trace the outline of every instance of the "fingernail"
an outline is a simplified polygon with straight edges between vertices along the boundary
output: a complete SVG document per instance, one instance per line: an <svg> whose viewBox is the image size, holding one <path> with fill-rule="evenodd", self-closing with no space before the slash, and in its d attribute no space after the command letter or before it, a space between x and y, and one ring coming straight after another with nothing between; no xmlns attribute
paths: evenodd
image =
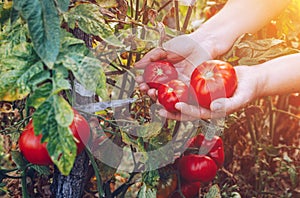
<svg viewBox="0 0 300 198"><path fill-rule="evenodd" d="M165 110L161 109L162 110L159 110L158 114L162 117L166 117L167 116L167 112Z"/></svg>
<svg viewBox="0 0 300 198"><path fill-rule="evenodd" d="M212 103L211 107L211 111L218 111L222 109L222 104L218 102L214 102L216 103Z"/></svg>
<svg viewBox="0 0 300 198"><path fill-rule="evenodd" d="M175 108L179 110L181 110L183 108L183 104L180 102L179 102L175 104Z"/></svg>

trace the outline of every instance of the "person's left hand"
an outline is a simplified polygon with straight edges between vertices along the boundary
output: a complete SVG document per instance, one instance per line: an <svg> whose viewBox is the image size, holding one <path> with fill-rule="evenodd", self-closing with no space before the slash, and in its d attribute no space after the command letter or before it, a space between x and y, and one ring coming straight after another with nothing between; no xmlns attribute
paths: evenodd
<svg viewBox="0 0 300 198"><path fill-rule="evenodd" d="M175 105L176 109L180 111L179 113L171 113L162 108L159 112L160 116L166 117L172 119L185 121L190 120L204 119L225 117L225 116L238 110L244 107L253 100L261 95L260 90L261 85L259 84L261 81L259 74L255 66L236 66L234 68L236 72L238 80L238 85L236 90L233 96L229 98L220 98L213 101L212 102L209 109L204 108L200 106L191 105L186 103L180 102Z"/></svg>

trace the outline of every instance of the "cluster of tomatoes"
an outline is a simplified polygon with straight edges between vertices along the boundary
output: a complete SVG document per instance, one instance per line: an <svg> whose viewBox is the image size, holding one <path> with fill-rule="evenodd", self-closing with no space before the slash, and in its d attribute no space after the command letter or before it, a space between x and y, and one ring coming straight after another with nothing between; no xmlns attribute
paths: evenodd
<svg viewBox="0 0 300 198"><path fill-rule="evenodd" d="M212 181L215 177L219 168L223 166L224 160L224 152L223 141L219 136L215 136L209 140L201 133L200 134L191 139L188 143L188 147L184 155L179 158L175 160L174 167L178 171L180 180L180 186L176 184L179 183L177 178L171 178L173 182L169 184L169 188L164 187L163 189L160 183L157 194L157 198L166 197L176 198L184 196L186 198L192 198L197 196L202 183L206 183Z"/></svg>
<svg viewBox="0 0 300 198"><path fill-rule="evenodd" d="M50 165L54 163L48 153L47 146L47 142L42 143L42 134L36 135L35 134L33 123L33 120L30 121L25 128L21 134L19 138L19 147L21 152L27 160L28 162L39 165ZM81 153L85 147L89 140L90 136L90 128L88 123L85 118L81 115L75 110L73 108L74 116L73 121L69 127L76 143L77 149L77 154Z"/></svg>
<svg viewBox="0 0 300 198"><path fill-rule="evenodd" d="M194 104L198 104L203 107L209 109L211 102L215 99L223 97L231 97L233 94L237 86L237 77L232 65L226 62L218 60L208 60L196 67L191 75L189 85L178 79L178 73L173 64L166 61L159 61L153 62L146 66L143 76L144 80L150 88L158 89L158 100L160 104L164 106L166 110L173 113L179 111L175 108L175 104L179 102L184 102Z"/></svg>

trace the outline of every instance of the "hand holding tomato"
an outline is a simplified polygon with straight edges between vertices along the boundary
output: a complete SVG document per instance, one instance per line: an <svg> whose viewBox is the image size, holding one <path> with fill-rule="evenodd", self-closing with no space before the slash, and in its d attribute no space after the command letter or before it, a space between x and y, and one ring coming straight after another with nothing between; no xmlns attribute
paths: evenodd
<svg viewBox="0 0 300 198"><path fill-rule="evenodd" d="M178 73L178 79L184 82L188 81L192 72L197 65L204 61L212 58L213 56L210 51L215 51L211 48L216 48L216 45L212 45L213 43L209 41L208 37L203 37L204 39L200 41L196 41L195 35L182 35L174 38L170 40L163 44L163 48L158 47L154 49L149 52L139 61L135 64L135 68L140 69L145 69L147 65L151 64L152 62L161 61L161 60L170 62L174 65ZM142 75L136 78L136 80L139 85L140 90L147 91L149 96L153 98L157 98L157 93L155 89L150 89Z"/></svg>
<svg viewBox="0 0 300 198"><path fill-rule="evenodd" d="M260 84L261 78L258 68L249 66L236 66L234 67L238 81L238 85L234 93L231 97L227 98L219 98L212 101L209 109L202 107L199 105L194 105L180 102L175 105L175 108L179 110L180 114L176 113L176 114L168 112L163 109L159 112L160 116L170 118L168 119L183 120L193 120L214 118L218 118L223 117L240 109L244 107L249 103L255 99L262 96L264 91Z"/></svg>

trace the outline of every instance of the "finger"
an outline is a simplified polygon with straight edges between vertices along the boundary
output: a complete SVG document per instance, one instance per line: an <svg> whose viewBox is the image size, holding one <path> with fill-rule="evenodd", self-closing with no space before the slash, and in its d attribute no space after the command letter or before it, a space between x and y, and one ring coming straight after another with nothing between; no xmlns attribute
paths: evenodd
<svg viewBox="0 0 300 198"><path fill-rule="evenodd" d="M243 97L239 95L237 95L230 98L221 98L214 100L211 104L211 110L217 112L225 112L227 115L236 111L241 108L246 106L250 101Z"/></svg>
<svg viewBox="0 0 300 198"><path fill-rule="evenodd" d="M189 116L190 115L181 114L180 112L176 113L172 113L165 110L166 109L163 109L159 110L158 114L162 117L163 117L174 120L183 121L190 121L197 120L197 118Z"/></svg>
<svg viewBox="0 0 300 198"><path fill-rule="evenodd" d="M212 112L210 110L200 107L192 105L187 104L187 103L180 102L176 104L175 107L177 109L183 114L185 114L195 118L202 119L208 119L212 117Z"/></svg>
<svg viewBox="0 0 300 198"><path fill-rule="evenodd" d="M149 86L145 83L141 83L140 85L139 83L139 89L142 91L148 91L149 90Z"/></svg>
<svg viewBox="0 0 300 198"><path fill-rule="evenodd" d="M157 90L155 89L149 89L147 93L151 99L152 98L154 100L158 99L157 98Z"/></svg>
<svg viewBox="0 0 300 198"><path fill-rule="evenodd" d="M138 84L140 84L144 82L144 80L142 76L137 76L135 79Z"/></svg>
<svg viewBox="0 0 300 198"><path fill-rule="evenodd" d="M135 67L139 69L143 69L145 67L150 63L158 60L165 59L167 56L167 52L160 48L156 48L154 49L149 52L140 60L134 64Z"/></svg>

